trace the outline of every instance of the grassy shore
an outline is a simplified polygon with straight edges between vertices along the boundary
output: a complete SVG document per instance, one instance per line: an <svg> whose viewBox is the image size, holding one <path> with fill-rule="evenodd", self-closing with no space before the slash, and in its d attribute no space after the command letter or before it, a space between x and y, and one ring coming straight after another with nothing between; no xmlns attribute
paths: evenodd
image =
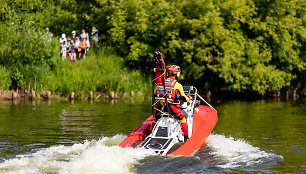
<svg viewBox="0 0 306 174"><path fill-rule="evenodd" d="M13 89L14 83L21 83L23 87L19 89L19 93L24 93L30 98L40 97L40 94L48 92L53 96L60 96L68 98L72 98L82 100L90 98L119 98L140 96L144 97L151 93L151 78L148 76L143 76L138 70L130 70L125 67L123 63L123 59L106 49L100 49L95 52L91 50L90 55L85 59L81 59L71 63L68 59L63 61L59 58L56 62L55 66L51 67L46 65L37 65L33 66L27 65L19 68L20 74L17 78L13 67L0 67L1 75L3 80L0 83L2 89L10 89L15 91L17 89Z"/></svg>

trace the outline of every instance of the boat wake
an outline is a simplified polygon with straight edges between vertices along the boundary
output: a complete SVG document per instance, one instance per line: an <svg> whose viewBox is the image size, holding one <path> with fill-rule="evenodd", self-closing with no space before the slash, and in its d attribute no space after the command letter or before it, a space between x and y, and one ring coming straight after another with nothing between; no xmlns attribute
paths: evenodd
<svg viewBox="0 0 306 174"><path fill-rule="evenodd" d="M243 140L216 134L211 134L206 141L206 145L195 153L193 157L179 156L157 156L153 151L146 149L121 148L117 145L126 137L122 135L117 135L113 137L104 137L99 140L86 141L82 143L75 144L71 146L54 146L31 153L19 155L12 159L6 160L0 164L0 173L64 173L117 173L170 173L183 172L187 173L208 172L224 172L228 170L247 167L259 167L276 162L283 159L283 157L275 154L266 152L255 147Z"/></svg>
<svg viewBox="0 0 306 174"><path fill-rule="evenodd" d="M196 151L192 157L180 156L168 156L164 157L158 156L148 156L141 160L135 166L139 173L183 173L236 173L240 171L243 172L270 172L263 169L265 166L273 165L284 158L282 156L271 153L266 152L257 147L253 146L244 140L240 139L235 139L231 137L225 137L224 135L212 134L207 138L204 146L200 149Z"/></svg>
<svg viewBox="0 0 306 174"><path fill-rule="evenodd" d="M240 139L235 139L232 137L225 137L224 135L212 134L206 139L207 148L210 149L208 153L213 159L214 162L210 162L216 165L215 166L223 168L251 167L262 167L273 164L281 160L284 160L282 156L271 153L266 152L257 147L253 146L244 140Z"/></svg>
<svg viewBox="0 0 306 174"><path fill-rule="evenodd" d="M121 135L117 135L110 138L104 137L99 140L85 141L84 143L76 144L69 146L55 146L40 150L36 152L17 156L13 159L7 160L0 164L0 173L70 173L80 173L84 174L89 173L134 173L133 165L138 160L155 153L149 150L140 149L122 148L117 145L126 137Z"/></svg>

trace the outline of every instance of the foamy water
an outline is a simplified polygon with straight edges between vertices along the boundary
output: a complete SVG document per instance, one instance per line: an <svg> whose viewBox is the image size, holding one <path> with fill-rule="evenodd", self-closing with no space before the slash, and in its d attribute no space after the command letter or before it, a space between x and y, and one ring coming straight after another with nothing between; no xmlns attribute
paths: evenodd
<svg viewBox="0 0 306 174"><path fill-rule="evenodd" d="M261 165L267 162L273 162L278 161L283 159L282 156L271 153L266 152L257 147L253 146L244 140L240 139L235 139L232 137L225 137L224 135L220 135L216 134L216 135L211 134L206 141L208 147L212 150L210 154L214 156L215 160L217 160L219 164L218 167L227 168L233 168L247 166L256 166Z"/></svg>
<svg viewBox="0 0 306 174"><path fill-rule="evenodd" d="M16 158L7 160L0 164L0 173L13 174L51 173L70 174L88 173L92 174L97 173L125 173L133 173L137 172L133 166L146 157L154 155L153 151L141 149L121 148L117 145L126 137L121 135L117 135L110 138L104 137L99 140L86 141L83 143L75 144L71 146L54 146L24 155L18 155ZM214 167L229 168L259 165L270 161L281 160L282 156L266 152L254 146L243 140L225 136L216 134L218 135L210 135L206 141L207 145L211 150L203 155L212 155L212 161L217 161ZM156 158L156 165L152 166L152 170L157 169L156 167L161 167L165 161L161 163L161 158ZM175 160L176 157L167 158L167 159L170 166L175 166L178 160ZM190 162L190 158L186 158L186 161ZM183 167L181 162L178 166ZM186 163L183 158L183 164L187 164ZM194 165L198 165L198 163L194 163ZM190 164L192 169L192 163Z"/></svg>
<svg viewBox="0 0 306 174"><path fill-rule="evenodd" d="M154 152L148 150L140 149L122 148L117 145L123 140L123 136L118 135L111 138L105 137L100 140L96 141L95 140L69 146L56 146L44 149L32 154L16 156L18 158L7 160L0 164L0 173L14 174L16 173L20 174L39 173L54 173L69 174L73 173L75 174L80 173L84 174L89 173L134 173L132 166L138 160L154 153Z"/></svg>

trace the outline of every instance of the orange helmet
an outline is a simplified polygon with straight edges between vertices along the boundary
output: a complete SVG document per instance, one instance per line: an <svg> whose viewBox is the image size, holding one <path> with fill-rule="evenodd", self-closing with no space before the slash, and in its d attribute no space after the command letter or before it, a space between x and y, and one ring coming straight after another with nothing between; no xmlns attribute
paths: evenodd
<svg viewBox="0 0 306 174"><path fill-rule="evenodd" d="M176 65L170 65L168 68L168 74L171 75L176 75L178 78L180 75L180 71L181 73L180 67Z"/></svg>

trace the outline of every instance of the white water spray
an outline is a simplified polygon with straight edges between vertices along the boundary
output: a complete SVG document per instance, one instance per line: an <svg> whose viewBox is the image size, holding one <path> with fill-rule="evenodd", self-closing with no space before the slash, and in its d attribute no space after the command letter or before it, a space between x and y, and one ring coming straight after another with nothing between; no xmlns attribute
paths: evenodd
<svg viewBox="0 0 306 174"><path fill-rule="evenodd" d="M122 148L117 145L126 137L121 135L117 135L111 138L105 137L99 140L86 141L83 143L75 144L71 146L54 146L37 151L38 152L22 155L18 155L16 158L7 160L0 164L0 174L28 174L45 173L74 174L84 174L88 173L93 174L108 173L117 174L136 173L135 168L132 167L139 162L138 161L150 155L155 155L154 151L142 149ZM272 153L268 153L259 149L258 147L254 147L245 141L240 139L235 139L231 137L226 137L222 135L217 135L211 134L206 141L207 145L211 150L209 153L213 156L213 160L216 161L215 165L222 168L231 168L260 165L270 161L280 160L284 157ZM159 166L164 164L158 164Z"/></svg>
<svg viewBox="0 0 306 174"><path fill-rule="evenodd" d="M258 147L255 147L251 145L245 141L241 139L235 139L231 137L228 138L222 135L216 135L212 134L207 138L206 142L208 147L212 149L211 155L213 155L220 163L219 167L226 168L232 168L244 166L254 166L262 164L269 161L277 160L281 160L284 158L283 157L272 153L268 153L259 149Z"/></svg>
<svg viewBox="0 0 306 174"><path fill-rule="evenodd" d="M151 151L142 149L120 148L118 145L125 137L118 135L111 138L105 137L97 141L85 141L84 143L76 144L69 146L53 146L28 155L20 155L13 159L7 160L0 164L0 173L13 174L14 173L20 174L43 173L77 174L80 173L84 174L89 173L91 174L96 173L134 173L133 164L148 155L155 154Z"/></svg>

